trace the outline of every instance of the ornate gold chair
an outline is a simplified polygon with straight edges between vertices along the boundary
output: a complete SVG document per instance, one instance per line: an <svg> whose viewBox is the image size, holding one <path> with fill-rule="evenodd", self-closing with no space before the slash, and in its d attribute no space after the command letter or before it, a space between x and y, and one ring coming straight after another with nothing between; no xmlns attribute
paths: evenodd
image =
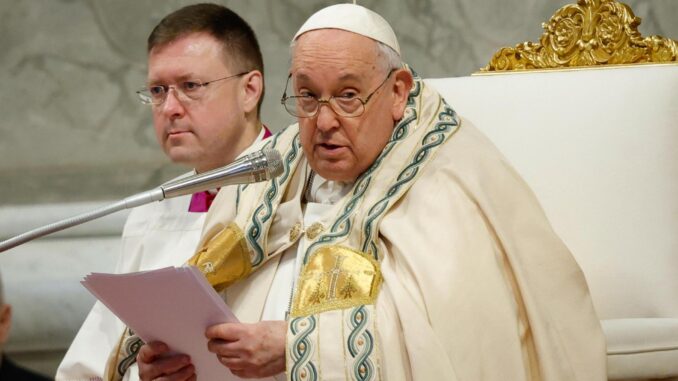
<svg viewBox="0 0 678 381"><path fill-rule="evenodd" d="M608 376L610 380L678 379L678 45L676 41L656 36L642 37L636 29L640 22L628 6L612 0L580 0L558 10L547 24L539 43L528 42L499 50L481 72L469 77L431 79L427 82L441 91L450 105L487 134L520 172L536 193L554 227L572 251L585 273L608 344Z"/></svg>

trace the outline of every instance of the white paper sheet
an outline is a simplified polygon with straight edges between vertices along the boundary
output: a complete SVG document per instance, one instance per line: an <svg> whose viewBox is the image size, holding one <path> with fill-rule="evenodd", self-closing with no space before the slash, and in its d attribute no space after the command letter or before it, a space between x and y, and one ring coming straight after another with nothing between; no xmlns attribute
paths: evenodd
<svg viewBox="0 0 678 381"><path fill-rule="evenodd" d="M204 334L206 328L214 324L239 321L196 267L169 267L156 270L124 274L115 274L93 273L85 277L81 283L141 338L144 342L163 341L175 352L188 354L196 368L197 380L242 380L235 376L217 360L216 355L207 350L207 339Z"/></svg>

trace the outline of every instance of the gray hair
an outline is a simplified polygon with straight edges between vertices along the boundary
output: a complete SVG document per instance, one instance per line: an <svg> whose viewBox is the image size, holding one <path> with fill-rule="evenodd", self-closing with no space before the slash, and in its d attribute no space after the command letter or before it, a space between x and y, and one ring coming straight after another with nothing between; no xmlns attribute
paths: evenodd
<svg viewBox="0 0 678 381"><path fill-rule="evenodd" d="M403 62L401 56L394 49L383 43L375 40L375 45L377 56L378 64L384 69L385 73L394 69L398 69L403 66ZM289 52L290 60L293 55L297 41L295 38L290 44L289 48Z"/></svg>
<svg viewBox="0 0 678 381"><path fill-rule="evenodd" d="M379 41L375 41L376 45L377 54L379 62L383 67L385 71L390 71L394 69L398 69L403 66L403 62L401 57L394 49L387 45Z"/></svg>

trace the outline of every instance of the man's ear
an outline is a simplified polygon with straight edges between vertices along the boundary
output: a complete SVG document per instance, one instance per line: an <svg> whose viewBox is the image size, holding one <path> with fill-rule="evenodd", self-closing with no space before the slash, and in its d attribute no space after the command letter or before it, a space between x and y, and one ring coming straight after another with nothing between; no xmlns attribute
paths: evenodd
<svg viewBox="0 0 678 381"><path fill-rule="evenodd" d="M243 89L243 108L246 113L256 111L259 101L263 95L264 87L264 81L262 73L256 69L243 76L242 84L243 83L242 91Z"/></svg>
<svg viewBox="0 0 678 381"><path fill-rule="evenodd" d="M7 304L3 304L0 308L0 349L8 338L11 325L11 320L12 314L11 305Z"/></svg>
<svg viewBox="0 0 678 381"><path fill-rule="evenodd" d="M394 121L398 121L403 117L409 93L414 84L414 80L409 70L402 68L395 71L394 75L395 79L393 86L393 92L394 100L392 112Z"/></svg>

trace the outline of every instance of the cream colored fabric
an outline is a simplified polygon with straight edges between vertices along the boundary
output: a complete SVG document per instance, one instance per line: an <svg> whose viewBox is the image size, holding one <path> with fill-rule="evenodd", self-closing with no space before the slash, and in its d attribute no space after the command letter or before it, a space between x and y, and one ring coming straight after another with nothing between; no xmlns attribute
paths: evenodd
<svg viewBox="0 0 678 381"><path fill-rule="evenodd" d="M304 254L307 247L306 243L307 231L311 232L315 225L323 226L323 222L327 225L326 216L331 206L342 199L351 189L352 184L327 180L314 173L306 181L305 197L309 197L304 207L303 218L299 231L303 238L295 245L290 247L282 254L262 315L262 320L284 320L288 310L292 295L291 295L294 285L294 279L299 273Z"/></svg>
<svg viewBox="0 0 678 381"><path fill-rule="evenodd" d="M531 192L490 143L469 122L463 121L461 127L435 154L409 190L385 216L377 232L384 284L376 304L378 365L384 380L460 379L467 380L603 380L605 376L605 350L603 337L582 274L568 251L552 231ZM273 218L265 252L272 259L293 244L289 232L295 223L302 220L300 200L308 169L302 157ZM243 321L258 321L276 269L275 260L268 260L249 278L227 289L227 301ZM229 189L221 192L206 220L204 242L230 220L242 221L241 214L254 212L256 197L241 199L238 216L234 204L228 202L235 190ZM322 380L351 378L343 369L344 358L323 357L318 370ZM336 330L323 331L317 339L321 352L338 339ZM342 310L318 314L320 326ZM410 158L390 157L387 166L398 166ZM264 185L255 185L248 191L252 194L262 193ZM387 181L392 178L383 174L377 181ZM292 126L284 134L293 134L297 126ZM331 222L336 216L328 214L326 221ZM436 95L427 89L430 98Z"/></svg>
<svg viewBox="0 0 678 381"><path fill-rule="evenodd" d="M605 329L609 346L609 379L625 379L662 374L678 365L678 352L651 350L654 341L647 330L672 342L678 341L678 332L661 328L669 318L678 321L678 190L678 106L678 64L506 74L427 80L464 116L478 125L507 157L534 190L554 228L572 251L587 278L597 313L604 327L624 322L624 329ZM621 356L612 348L624 344L633 349L642 337L645 342L644 354L636 356Z"/></svg>
<svg viewBox="0 0 678 381"><path fill-rule="evenodd" d="M603 321L603 328L608 341L608 350L609 376L610 380L623 379L658 379L678 375L678 319L647 318L643 319L617 319Z"/></svg>
<svg viewBox="0 0 678 381"><path fill-rule="evenodd" d="M293 41L297 39L300 35L311 30L324 29L337 29L344 30L359 34L380 42L390 47L400 55L400 49L398 41L393 30L386 20L378 14L362 6L354 4L336 4L320 10L313 14L301 27L294 36Z"/></svg>
<svg viewBox="0 0 678 381"><path fill-rule="evenodd" d="M428 80L458 112L479 126L507 157L536 193L555 229L570 248L586 274L597 311L601 319L640 317L678 317L678 187L678 68L678 64L618 68L478 76Z"/></svg>
<svg viewBox="0 0 678 381"><path fill-rule="evenodd" d="M282 254L269 290L264 307L261 320L284 320L289 310L295 279L299 273L307 244L307 240L303 238L294 245L285 250ZM350 184L328 181L316 174L311 174L305 185L306 189L305 194L308 202L304 205L303 222L300 227L300 234L305 236L307 231L311 231L311 227L322 222L326 211L335 203L341 199L351 188ZM285 380L287 375L283 372L275 377L276 381Z"/></svg>

